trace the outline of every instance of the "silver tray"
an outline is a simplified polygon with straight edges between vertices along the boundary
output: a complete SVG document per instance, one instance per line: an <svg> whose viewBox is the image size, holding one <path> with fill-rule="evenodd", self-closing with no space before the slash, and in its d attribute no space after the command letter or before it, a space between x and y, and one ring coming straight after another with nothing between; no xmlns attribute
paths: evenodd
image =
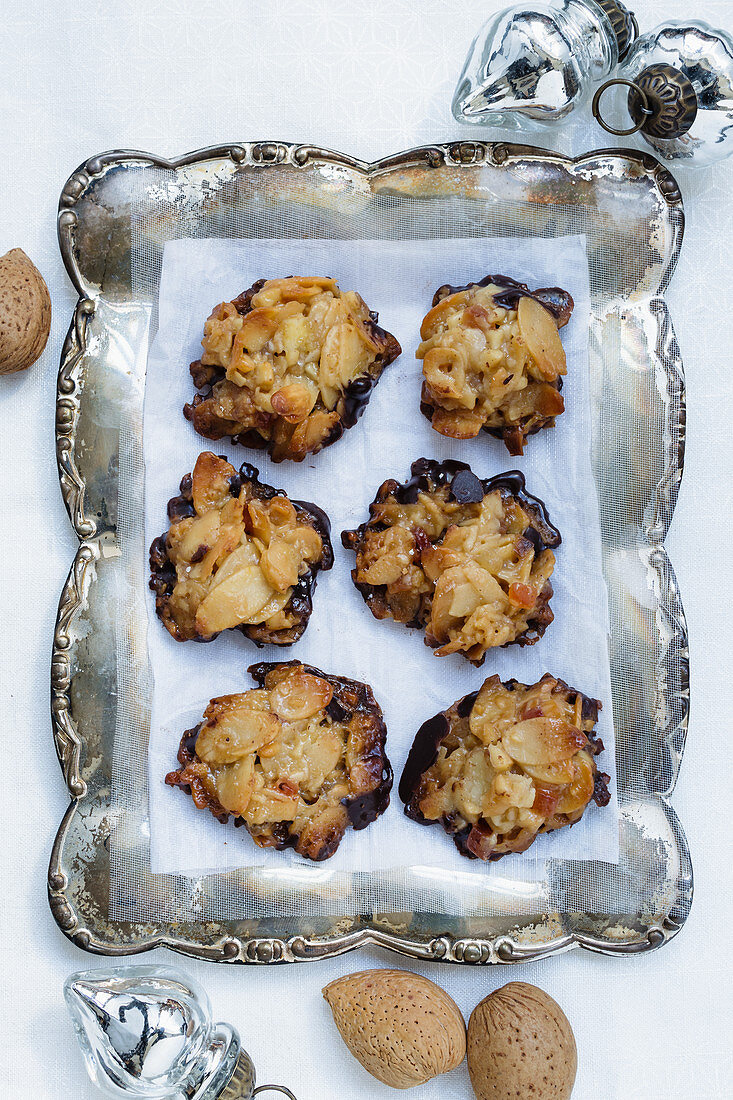
<svg viewBox="0 0 733 1100"><path fill-rule="evenodd" d="M421 959L477 963L526 961L578 947L623 956L659 947L675 935L686 921L692 899L692 870L684 833L669 803L681 762L688 716L688 655L684 616L672 568L663 546L679 487L684 449L684 385L681 359L663 295L680 251L684 220L680 193L673 177L648 154L604 149L574 160L528 146L463 141L419 148L370 164L311 146L266 141L205 149L171 161L139 152L114 151L91 158L70 177L61 195L58 224L61 255L80 297L62 353L57 400L57 455L62 494L80 545L63 590L54 638L51 682L54 739L71 801L53 846L48 880L50 904L58 925L80 948L109 956L140 952L161 945L204 959L258 963L288 962L327 957L373 943ZM541 897L503 885L501 895L475 902L469 892L460 918L439 912L443 879L409 878L393 893L358 874L347 884L349 906L314 904L313 889L243 871L186 881L152 874L147 860L146 709L149 701L144 626L143 550L134 521L141 508L143 467L138 446L120 451L120 440L140 430L148 342L153 325L160 261L165 240L185 236L423 237L437 235L551 236L582 232L587 236L592 298L590 368L597 415L593 444L611 614L611 657L621 818L620 865L550 861ZM231 889L243 890L260 907L245 919L220 919L208 902ZM138 716L141 744L123 760L115 752L116 721L124 708ZM115 794L116 768L132 768L141 793L136 803L121 805ZM122 583L136 612L124 623L110 612ZM187 889L191 909L171 911L169 901ZM120 652L137 675L120 680ZM149 912L136 915L135 898L146 895Z"/></svg>

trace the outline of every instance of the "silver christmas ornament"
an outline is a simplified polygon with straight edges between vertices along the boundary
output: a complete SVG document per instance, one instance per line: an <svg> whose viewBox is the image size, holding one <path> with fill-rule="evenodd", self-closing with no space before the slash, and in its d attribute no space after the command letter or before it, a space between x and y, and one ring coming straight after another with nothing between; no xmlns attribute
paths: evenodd
<svg viewBox="0 0 733 1100"><path fill-rule="evenodd" d="M667 22L640 37L631 48L617 78L606 82L594 96L593 113L604 128L611 133L628 135L637 131L662 159L680 166L703 167L725 158L733 152L733 37L722 31L716 30L701 22ZM627 108L632 120L630 126L620 129L611 126L601 115L601 97L607 87L620 84L627 86Z"/></svg>
<svg viewBox="0 0 733 1100"><path fill-rule="evenodd" d="M470 50L453 97L452 110L458 122L526 129L561 121L588 98L592 87L608 75L625 55L638 30L634 16L617 0L542 0L531 4L517 4L496 14L482 27Z"/></svg>
<svg viewBox="0 0 733 1100"><path fill-rule="evenodd" d="M245 1100L270 1089L296 1100L292 1093L281 1086L255 1086L255 1069L234 1028L225 1023L213 1023L208 998L201 987L184 974L168 967L140 966L121 969L94 970L73 974L64 985L64 993L92 1081L108 1096L130 1100L135 1097L150 1100Z"/></svg>

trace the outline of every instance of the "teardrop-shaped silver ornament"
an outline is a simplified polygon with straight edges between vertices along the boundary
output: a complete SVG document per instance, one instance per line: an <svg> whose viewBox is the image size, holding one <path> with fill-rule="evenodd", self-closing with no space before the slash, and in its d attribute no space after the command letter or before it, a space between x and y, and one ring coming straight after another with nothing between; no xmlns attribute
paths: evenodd
<svg viewBox="0 0 733 1100"><path fill-rule="evenodd" d="M64 985L64 993L92 1081L109 1096L150 1100L247 1100L270 1087L294 1099L293 1094L280 1086L255 1086L255 1069L234 1028L225 1023L213 1023L207 994L195 981L171 967L139 966L107 970L99 969L73 974Z"/></svg>

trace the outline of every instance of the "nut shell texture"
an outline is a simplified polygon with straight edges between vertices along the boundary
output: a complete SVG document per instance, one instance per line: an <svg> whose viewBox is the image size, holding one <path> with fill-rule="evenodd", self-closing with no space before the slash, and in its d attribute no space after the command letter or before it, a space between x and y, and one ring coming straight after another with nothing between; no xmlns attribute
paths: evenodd
<svg viewBox="0 0 733 1100"><path fill-rule="evenodd" d="M467 1053L470 1078L477 1100L559 1100L567 1100L571 1096L577 1069L577 1052L572 1028L558 1004L540 988L521 982L511 982L483 999L474 1010L469 1020Z"/></svg>
<svg viewBox="0 0 733 1100"><path fill-rule="evenodd" d="M36 267L21 249L15 248L0 258L0 374L8 374L26 369L40 357L48 340L51 318L51 301L46 283Z"/></svg>
<svg viewBox="0 0 733 1100"><path fill-rule="evenodd" d="M326 986L322 992L331 1009L337 1028L350 1051L370 1074L393 1088L404 1089L419 1085L460 1065L465 1055L466 1047L465 1022L455 1002L439 987L424 977L400 970L376 969L344 976Z"/></svg>

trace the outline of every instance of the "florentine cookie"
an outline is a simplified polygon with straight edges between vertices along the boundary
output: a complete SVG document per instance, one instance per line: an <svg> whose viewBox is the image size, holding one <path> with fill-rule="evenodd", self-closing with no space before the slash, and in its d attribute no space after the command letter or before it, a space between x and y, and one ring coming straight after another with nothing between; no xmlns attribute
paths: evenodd
<svg viewBox="0 0 733 1100"><path fill-rule="evenodd" d="M156 593L156 613L175 640L211 641L221 630L238 629L258 645L292 645L307 628L318 571L333 566L329 518L314 504L289 500L283 493L259 481L257 468L245 463L238 472L225 458L205 451L198 458L193 472L182 479L179 494L168 502L169 530L154 540L150 549L151 587Z"/></svg>
<svg viewBox="0 0 733 1100"><path fill-rule="evenodd" d="M502 684L497 675L487 679L481 688L424 723L416 736L400 781L399 792L408 816L424 825L441 824L464 856L494 861L511 852L524 852L542 832L552 831L578 822L592 799L601 807L609 803L608 776L598 771L595 761L604 744L593 736L601 704L548 673L530 687L512 680Z"/></svg>
<svg viewBox="0 0 733 1100"><path fill-rule="evenodd" d="M557 329L568 323L573 307L573 298L560 288L544 288L531 293L528 287L504 275L490 275L478 282L461 286L443 286L436 292L432 308L421 324L421 342L416 354L423 362L422 410L438 433L462 440L475 437L481 429L503 440L511 455L521 455L528 436L553 424L556 416L563 412L562 379L566 372L566 357Z"/></svg>
<svg viewBox="0 0 733 1100"><path fill-rule="evenodd" d="M560 533L552 526L541 501L527 493L523 476L518 470L481 481L465 463L449 460L440 463L422 458L411 465L412 478L405 485L391 479L383 483L370 507L370 519L355 530L342 532L343 545L357 554L352 577L375 618L391 618L408 626L426 628L426 644L437 648L439 657L458 651L479 666L488 649L497 646L535 644L552 620L550 579L555 560L552 549L561 543Z"/></svg>
<svg viewBox="0 0 733 1100"><path fill-rule="evenodd" d="M384 368L402 352L394 336L377 325L378 318L354 291L342 292L332 278L295 276L283 279L260 280L234 300L216 306L205 325L202 357L189 368L198 393L183 412L200 434L214 440L229 436L233 442L268 450L274 461L301 460L335 442L361 415Z"/></svg>
<svg viewBox="0 0 733 1100"><path fill-rule="evenodd" d="M232 816L236 825L244 825L258 846L280 849L292 847L302 856L319 862L334 854L348 826L362 830L382 814L388 805L393 775L385 752L386 730L381 711L368 685L329 674L297 661L255 664L249 669L259 688L211 700L199 725L183 734L178 753L179 769L166 775L166 782L190 793L197 807L209 809L223 824Z"/></svg>

